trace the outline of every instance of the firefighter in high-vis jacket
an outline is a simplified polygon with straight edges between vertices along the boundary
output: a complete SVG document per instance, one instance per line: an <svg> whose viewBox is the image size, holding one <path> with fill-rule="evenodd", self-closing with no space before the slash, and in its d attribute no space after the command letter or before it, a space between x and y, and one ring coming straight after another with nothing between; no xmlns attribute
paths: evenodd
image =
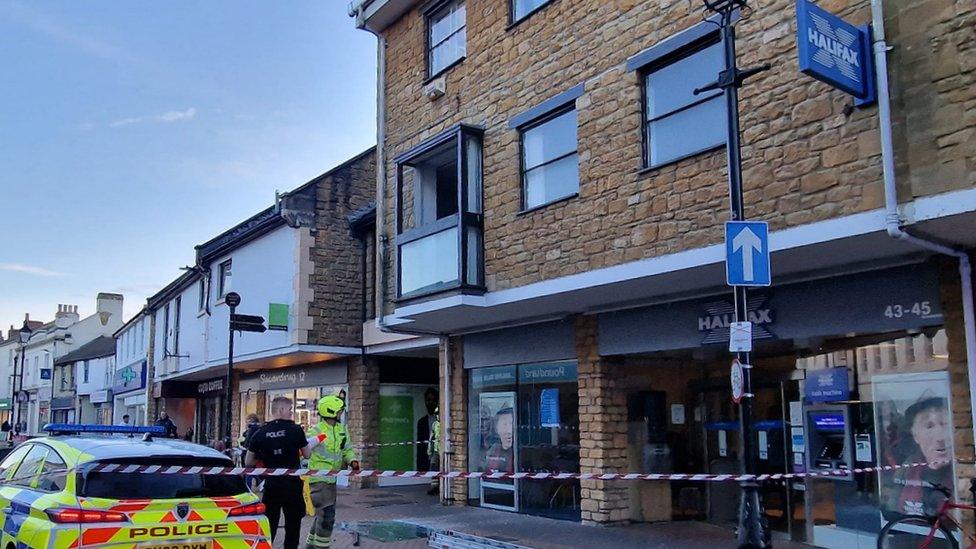
<svg viewBox="0 0 976 549"><path fill-rule="evenodd" d="M332 470L340 470L348 467L355 471L359 471L359 464L345 427L338 420L345 404L343 400L334 395L326 395L317 402L317 411L321 420L308 429L309 442L315 440L319 442L312 448L309 464L309 469ZM311 500L315 510L314 521L306 541L308 549L329 548L335 519L335 507L337 494L336 477L312 476L309 480L310 484Z"/></svg>

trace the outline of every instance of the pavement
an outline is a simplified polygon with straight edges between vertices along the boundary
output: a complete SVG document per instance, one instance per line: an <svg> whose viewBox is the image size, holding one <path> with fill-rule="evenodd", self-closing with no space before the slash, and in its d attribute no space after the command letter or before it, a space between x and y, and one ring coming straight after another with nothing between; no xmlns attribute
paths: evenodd
<svg viewBox="0 0 976 549"><path fill-rule="evenodd" d="M616 549L637 548L699 547L705 545L710 549L735 548L735 538L731 529L700 522L689 521L635 524L609 527L583 525L578 523L472 507L440 505L435 497L426 495L426 486L406 486L393 488L353 489L340 489L337 510L336 528L333 535L333 548L418 549L428 547L427 533L447 531L472 535L517 546L543 549L612 547ZM798 549L811 547L800 543L775 542L776 549ZM303 522L302 543L313 521L307 516ZM282 548L283 531L279 531L274 548Z"/></svg>

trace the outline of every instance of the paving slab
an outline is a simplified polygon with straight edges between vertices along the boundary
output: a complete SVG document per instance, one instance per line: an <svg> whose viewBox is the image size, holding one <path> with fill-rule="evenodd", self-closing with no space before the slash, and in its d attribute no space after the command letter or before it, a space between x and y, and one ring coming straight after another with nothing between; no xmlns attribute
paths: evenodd
<svg viewBox="0 0 976 549"><path fill-rule="evenodd" d="M731 529L696 521L684 521L635 524L609 527L583 525L579 523L471 507L441 505L435 497L426 495L426 485L376 489L340 489L337 510L337 527L333 535L333 548L409 549L427 547L425 529L460 532L520 546L542 549L550 549L611 547L615 549L646 548L698 547L705 545L710 549L735 548L735 538ZM790 542L775 542L776 549L799 549L811 546ZM303 540L311 525L311 517L303 521ZM282 548L280 537L273 547Z"/></svg>

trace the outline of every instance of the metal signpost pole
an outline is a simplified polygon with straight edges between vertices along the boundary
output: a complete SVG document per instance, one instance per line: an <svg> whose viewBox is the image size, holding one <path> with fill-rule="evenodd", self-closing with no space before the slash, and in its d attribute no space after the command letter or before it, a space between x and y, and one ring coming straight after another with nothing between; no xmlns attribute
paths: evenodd
<svg viewBox="0 0 976 549"><path fill-rule="evenodd" d="M727 155L731 222L745 220L743 198L738 101L737 91L745 79L769 68L768 65L741 70L737 69L734 25L738 10L745 7L747 0L705 0L706 7L718 14L725 59L725 70L721 72L716 82L695 90L695 94L714 89L723 89L727 114ZM758 482L746 481L741 484L742 488L739 516L738 548L763 548L768 546L768 537L764 529ZM736 358L741 366L740 430L742 451L741 462L742 471L747 474L754 474L756 469L752 431L752 391L750 353L739 351ZM741 285L733 286L736 322L748 322L746 287ZM752 254L752 248L744 248L742 254Z"/></svg>
<svg viewBox="0 0 976 549"><path fill-rule="evenodd" d="M229 306L228 329L228 362L224 388L224 398L223 413L221 418L222 432L225 442L225 449L229 452L231 444L231 425L232 421L231 416L232 412L231 401L231 389L233 366L234 344L234 332L232 320L236 313L236 309L241 301L240 295L235 292L230 292L225 297L225 303Z"/></svg>

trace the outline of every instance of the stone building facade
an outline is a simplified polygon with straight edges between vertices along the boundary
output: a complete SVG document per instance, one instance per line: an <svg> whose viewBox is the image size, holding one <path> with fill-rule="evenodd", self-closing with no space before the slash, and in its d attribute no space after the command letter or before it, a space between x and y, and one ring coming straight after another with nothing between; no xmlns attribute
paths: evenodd
<svg viewBox="0 0 976 549"><path fill-rule="evenodd" d="M723 232L729 206L724 138L669 157L660 150L724 127L724 113L670 126L660 121L703 105L690 91L707 83L671 77L667 70L694 72L685 61L700 58L719 40L702 4L596 0L404 2L365 0L351 7L358 26L378 35L380 72L376 284L384 296L376 309L388 330L441 335L441 380L451 388L445 434L452 444L445 464L456 470L570 470L584 472L735 472L740 437L759 436L762 445L798 428L795 449L770 446L758 457L773 473L820 467L805 447L820 443L820 406L843 411L849 450L856 434L874 464L908 455L878 433L893 416L908 422L920 408L873 397L896 394L899 380L932 383L951 410L955 457L973 454L970 380L957 263L887 236L881 124L876 106L855 107L851 96L798 73L795 3L779 1L743 8L736 26L739 65L773 64L740 90L745 216L770 223L774 286L750 297L757 311L757 373L761 366L764 433L742 435L727 397L729 353L722 350L722 328L728 338ZM924 3L894 1L884 5L890 79L899 223L909 231L968 252L976 243L968 234L976 224L974 165L976 121L973 6L959 0L932 0ZM727 521L728 511L702 502L736 501L734 492L679 483L627 484L587 480L575 486L454 481L444 486L447 500L598 523L687 518ZM865 535L842 501L856 499L846 483L765 492L774 529L830 547ZM806 395L810 381L837 369L846 372L846 390L866 404L847 408ZM868 1L828 0L818 5L857 25L871 21ZM885 356L889 347L915 349L885 370L865 370L858 357ZM558 165L562 175L540 177L555 195L537 200L538 169ZM891 489L883 478L877 492L861 492L884 514ZM970 470L961 464L953 472L958 483Z"/></svg>

